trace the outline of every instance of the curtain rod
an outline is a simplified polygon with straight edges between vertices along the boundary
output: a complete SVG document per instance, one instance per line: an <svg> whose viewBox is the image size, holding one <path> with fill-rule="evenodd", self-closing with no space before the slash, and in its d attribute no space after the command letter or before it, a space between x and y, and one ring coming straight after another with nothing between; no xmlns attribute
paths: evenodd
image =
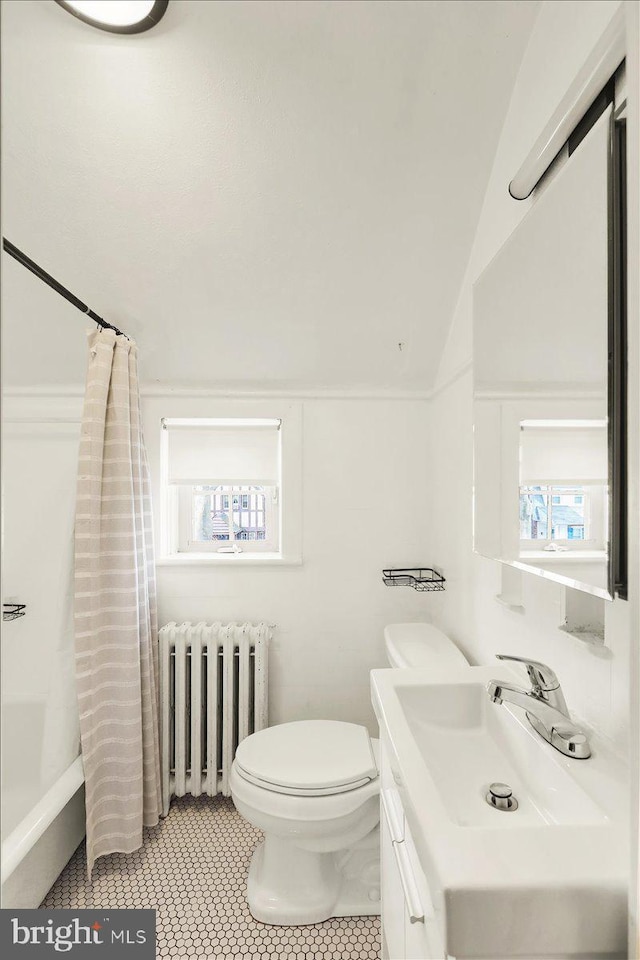
<svg viewBox="0 0 640 960"><path fill-rule="evenodd" d="M124 336L129 339L121 330L106 321L43 269L7 239L3 237L3 249L11 256L73 305L97 324L100 328L113 330L118 335Z"/></svg>

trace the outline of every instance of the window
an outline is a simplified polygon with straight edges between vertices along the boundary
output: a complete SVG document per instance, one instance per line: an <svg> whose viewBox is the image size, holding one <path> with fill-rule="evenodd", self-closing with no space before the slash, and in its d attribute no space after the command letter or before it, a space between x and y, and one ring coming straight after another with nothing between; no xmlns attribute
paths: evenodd
<svg viewBox="0 0 640 960"><path fill-rule="evenodd" d="M176 396L163 394L145 397L143 413L151 476L158 565L297 565L302 563L303 439L303 403L287 398L233 398L203 395ZM214 519L211 513L227 515L216 519L217 536L230 539L215 539L206 525Z"/></svg>
<svg viewBox="0 0 640 960"><path fill-rule="evenodd" d="M520 541L550 542L584 540L591 539L590 493L587 488L578 488L544 485L530 485L520 487Z"/></svg>
<svg viewBox="0 0 640 960"><path fill-rule="evenodd" d="M191 419L167 419L163 421L167 518L171 553L278 553L280 541L280 421L273 419L244 419L240 418L214 419L195 418Z"/></svg>
<svg viewBox="0 0 640 960"><path fill-rule="evenodd" d="M608 501L607 422L603 420L576 419L572 420L520 420L519 469L519 534L521 555L545 549L552 551L559 546L564 550L601 552L606 550L608 535Z"/></svg>

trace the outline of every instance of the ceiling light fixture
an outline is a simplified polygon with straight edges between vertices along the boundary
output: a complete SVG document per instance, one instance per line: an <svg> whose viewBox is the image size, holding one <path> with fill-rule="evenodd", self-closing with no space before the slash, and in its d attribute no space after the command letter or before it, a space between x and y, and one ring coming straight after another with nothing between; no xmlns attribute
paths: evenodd
<svg viewBox="0 0 640 960"><path fill-rule="evenodd" d="M148 30L160 21L167 9L169 0L55 0L59 5L77 18L99 29L114 33L129 34L140 33Z"/></svg>

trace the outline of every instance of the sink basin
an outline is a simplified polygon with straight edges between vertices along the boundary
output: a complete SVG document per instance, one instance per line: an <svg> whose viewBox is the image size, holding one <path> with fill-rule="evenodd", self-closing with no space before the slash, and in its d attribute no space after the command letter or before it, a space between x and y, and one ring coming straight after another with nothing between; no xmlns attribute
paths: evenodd
<svg viewBox="0 0 640 960"><path fill-rule="evenodd" d="M607 815L555 759L553 750L538 749L538 744L528 740L538 737L520 710L520 716L507 705L499 707L490 701L483 683L461 684L442 683L424 688L420 686L397 686L398 700L424 762L428 767L448 817L460 825L504 829L562 824L605 823L608 819ZM520 806L509 815L488 805L485 799L491 782L508 783Z"/></svg>
<svg viewBox="0 0 640 960"><path fill-rule="evenodd" d="M444 667L440 670L380 670L372 672L372 699L392 777L392 788L398 792L428 886L446 955L459 960L466 958L553 958L626 958L628 859L628 776L624 764L595 736L591 737L592 757L582 760L565 757L537 735L519 708L491 703L485 688L490 679L515 680L515 673L503 664L489 667ZM518 810L498 810L485 801L490 783L507 783L518 801Z"/></svg>

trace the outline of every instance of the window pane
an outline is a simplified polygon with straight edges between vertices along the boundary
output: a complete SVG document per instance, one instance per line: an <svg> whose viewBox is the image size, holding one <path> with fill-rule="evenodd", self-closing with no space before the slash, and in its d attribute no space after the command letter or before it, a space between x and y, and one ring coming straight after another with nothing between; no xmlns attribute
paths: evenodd
<svg viewBox="0 0 640 960"><path fill-rule="evenodd" d="M523 486L520 490L520 539L525 540L549 540L553 541L584 540L588 538L589 494L584 487L544 486Z"/></svg>
<svg viewBox="0 0 640 960"><path fill-rule="evenodd" d="M264 487L238 488L226 487L219 485L200 486L192 487L192 522L193 540L197 542L212 541L227 541L231 538L236 540L254 541L267 539L266 520L266 493ZM253 509L241 509L249 506L250 502ZM251 494L243 492L251 489Z"/></svg>
<svg viewBox="0 0 640 960"><path fill-rule="evenodd" d="M548 495L539 488L532 488L528 491L520 493L520 538L532 540L539 539L547 539L548 517L547 505Z"/></svg>
<svg viewBox="0 0 640 960"><path fill-rule="evenodd" d="M213 529L212 527L210 503L210 496L196 491L193 496L193 508L192 512L193 522L193 539L197 541L204 541L212 538Z"/></svg>
<svg viewBox="0 0 640 960"><path fill-rule="evenodd" d="M576 504L561 503L556 505L554 496L554 502L552 508L552 539L556 540L571 539L584 539L584 503ZM563 496L556 499L565 501L574 499L574 497Z"/></svg>

